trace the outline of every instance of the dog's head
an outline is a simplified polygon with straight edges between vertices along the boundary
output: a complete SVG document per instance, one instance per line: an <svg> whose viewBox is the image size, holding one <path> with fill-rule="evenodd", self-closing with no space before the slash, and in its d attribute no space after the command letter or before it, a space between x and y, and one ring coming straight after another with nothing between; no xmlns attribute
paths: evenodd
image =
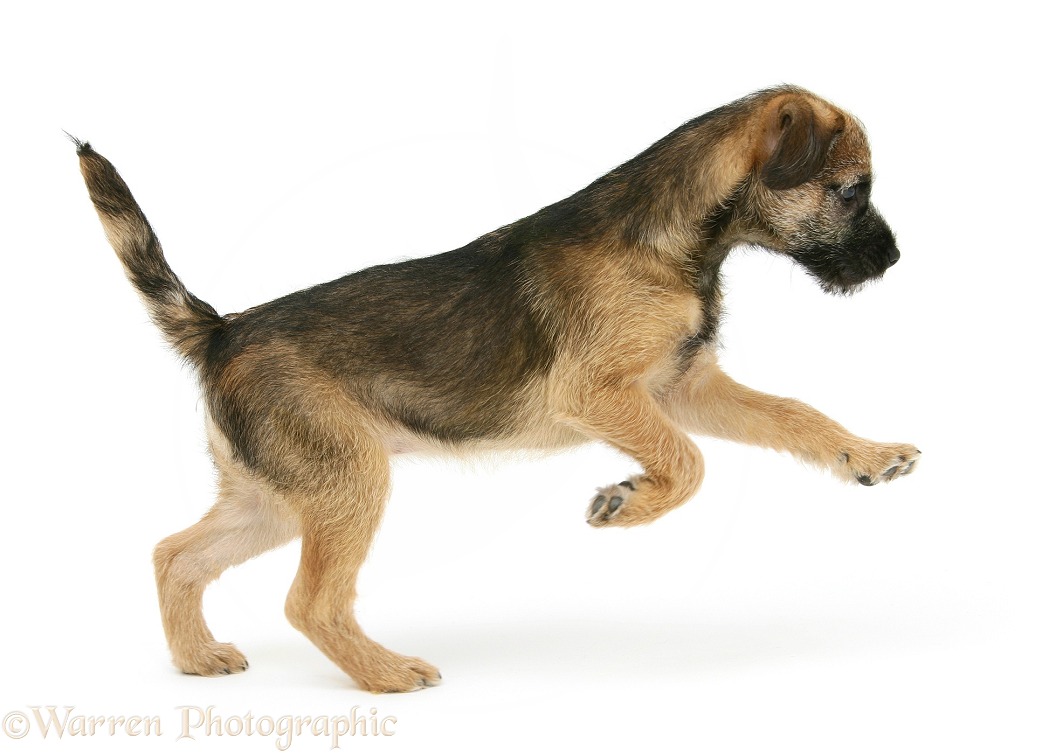
<svg viewBox="0 0 1042 754"><path fill-rule="evenodd" d="M753 221L757 242L790 257L808 271L828 293L848 293L856 290L864 283L880 276L900 258L892 231L870 201L872 175L868 143L861 125L851 116L806 92L792 91L773 97L766 103L756 124L753 177L750 186Z"/></svg>

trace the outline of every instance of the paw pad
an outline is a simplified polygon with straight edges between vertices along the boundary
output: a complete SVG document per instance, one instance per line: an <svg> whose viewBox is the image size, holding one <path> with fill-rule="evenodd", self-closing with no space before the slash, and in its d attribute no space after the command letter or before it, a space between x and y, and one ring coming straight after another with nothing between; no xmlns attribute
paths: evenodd
<svg viewBox="0 0 1042 754"><path fill-rule="evenodd" d="M599 489L597 494L590 504L587 514L587 522L595 526L605 525L617 516L629 497L636 491L636 486L632 480L626 480L615 485Z"/></svg>
<svg viewBox="0 0 1042 754"><path fill-rule="evenodd" d="M840 462L847 466L848 471L859 484L866 486L874 486L882 482L889 482L899 477L912 473L920 457L920 451L912 446L900 445L886 445L873 448L868 453L840 453Z"/></svg>

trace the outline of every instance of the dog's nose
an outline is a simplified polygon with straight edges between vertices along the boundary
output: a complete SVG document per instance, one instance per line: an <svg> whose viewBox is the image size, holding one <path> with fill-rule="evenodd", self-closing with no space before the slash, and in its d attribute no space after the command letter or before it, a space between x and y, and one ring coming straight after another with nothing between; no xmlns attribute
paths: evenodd
<svg viewBox="0 0 1042 754"><path fill-rule="evenodd" d="M889 257L889 261L891 267L900 259L900 252L896 246L891 246L888 251Z"/></svg>

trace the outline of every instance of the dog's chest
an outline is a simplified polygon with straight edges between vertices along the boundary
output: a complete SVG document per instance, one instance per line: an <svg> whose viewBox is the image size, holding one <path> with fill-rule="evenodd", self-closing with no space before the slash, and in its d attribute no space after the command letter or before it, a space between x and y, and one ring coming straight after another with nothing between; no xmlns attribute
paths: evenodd
<svg viewBox="0 0 1042 754"><path fill-rule="evenodd" d="M672 327L667 327L671 334L662 344L662 350L646 366L644 382L653 393L668 393L690 368L699 353L706 347L712 348L715 335L715 319L707 326L706 308L700 298L692 297L685 302L684 306L673 310Z"/></svg>

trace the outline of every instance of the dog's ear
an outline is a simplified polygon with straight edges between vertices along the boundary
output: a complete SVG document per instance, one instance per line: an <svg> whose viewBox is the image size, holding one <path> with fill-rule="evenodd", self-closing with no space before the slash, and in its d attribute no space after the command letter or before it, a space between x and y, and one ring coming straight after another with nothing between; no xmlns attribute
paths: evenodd
<svg viewBox="0 0 1042 754"><path fill-rule="evenodd" d="M789 189L811 180L824 167L833 138L842 131L843 122L840 116L829 113L818 113L808 99L798 94L780 98L768 105L764 120L759 152L761 158L758 171L761 179L768 188L775 190Z"/></svg>

